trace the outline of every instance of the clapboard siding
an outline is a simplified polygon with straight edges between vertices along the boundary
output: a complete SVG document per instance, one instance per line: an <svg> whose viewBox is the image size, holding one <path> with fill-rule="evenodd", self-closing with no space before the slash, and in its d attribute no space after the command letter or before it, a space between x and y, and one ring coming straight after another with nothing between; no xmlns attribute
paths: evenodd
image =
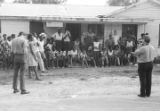
<svg viewBox="0 0 160 111"><path fill-rule="evenodd" d="M149 1L147 1L147 2L139 4L140 5L136 5L131 8L127 9L126 10L114 15L115 18L141 18L156 19L160 19L160 5L157 4L153 2Z"/></svg>

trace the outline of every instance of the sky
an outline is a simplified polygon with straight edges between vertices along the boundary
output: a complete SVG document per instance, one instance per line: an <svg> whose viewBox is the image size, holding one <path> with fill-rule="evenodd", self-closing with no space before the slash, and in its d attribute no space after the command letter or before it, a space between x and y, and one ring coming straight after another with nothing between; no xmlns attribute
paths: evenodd
<svg viewBox="0 0 160 111"><path fill-rule="evenodd" d="M108 0L67 0L67 3L65 4L72 4L85 5L106 5L106 1ZM9 3L15 0L5 0L5 2Z"/></svg>

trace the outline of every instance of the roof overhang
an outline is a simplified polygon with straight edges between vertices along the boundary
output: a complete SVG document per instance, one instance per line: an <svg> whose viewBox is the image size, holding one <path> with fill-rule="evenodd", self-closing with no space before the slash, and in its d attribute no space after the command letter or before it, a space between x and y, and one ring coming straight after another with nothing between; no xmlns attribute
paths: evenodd
<svg viewBox="0 0 160 111"><path fill-rule="evenodd" d="M89 23L87 22L94 23L101 23L100 19L96 17L66 17L52 16L39 16L41 17L33 16L0 16L0 19L3 20L20 20L35 21L45 21L43 22L48 21L56 21L65 22L80 23L86 23L84 22Z"/></svg>

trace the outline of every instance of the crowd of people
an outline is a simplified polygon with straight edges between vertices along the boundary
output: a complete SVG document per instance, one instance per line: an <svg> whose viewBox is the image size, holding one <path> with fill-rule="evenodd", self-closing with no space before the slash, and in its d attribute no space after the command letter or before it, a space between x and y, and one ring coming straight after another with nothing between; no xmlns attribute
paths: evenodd
<svg viewBox="0 0 160 111"><path fill-rule="evenodd" d="M37 71L38 68L43 74L47 70L51 68L58 68L71 67L77 65L77 64L82 67L97 67L114 66L127 65L131 63L136 63L136 56L137 56L139 67L138 72L143 75L145 74L151 75L153 57L150 57L151 53L153 56L153 46L148 45L150 41L149 34L145 33L141 34L141 38L137 40L135 36L131 35L124 37L120 37L115 30L112 36L110 33L109 37L104 42L96 36L91 30L87 33L83 33L81 39L77 39L74 41L72 41L72 36L69 30L65 29L64 34L61 29L57 29L59 30L49 38L44 32L38 35L36 33L30 34L26 34L21 31L17 37L13 34L11 36L5 35L7 34L0 35L0 60L1 66L4 70L15 67L14 68L13 88L15 93L20 92L17 88L17 84L18 72L20 72L20 84L21 94L26 94L30 93L25 90L24 79L24 75L26 68L28 72L29 78L32 78L34 74L36 80L41 80ZM140 75L141 87L141 93L139 96L143 97L147 95L150 96L151 78L147 76L149 80L147 86L148 84L149 89L144 89L144 77ZM148 74L143 67L146 63L146 69L149 63L150 73ZM145 94L144 90L147 90L146 95ZM152 53L150 50L147 49L152 49ZM143 53L146 51L147 53Z"/></svg>
<svg viewBox="0 0 160 111"><path fill-rule="evenodd" d="M89 32L85 33L82 34L80 39L72 40L72 36L69 30L65 29L63 33L61 29L58 29L56 33L49 37L44 33L42 33L38 35L36 33L30 34L23 34L24 38L25 39L27 43L28 55L26 59L27 59L29 72L31 78L32 69L36 74L35 66L38 66L40 70L43 74L47 69L52 68L58 68L71 67L76 65L84 67L95 67L116 66L121 66L125 65L134 64L136 63L136 58L130 53L133 52L137 47L137 43L138 43L134 36L122 37L119 36L115 30L113 34L114 35L110 34L109 37L104 41L103 41L96 36L90 29ZM3 34L4 35L0 35L0 60L1 66L4 70L5 69L13 68L13 62L12 45L12 41L16 38L14 34L10 36ZM146 34L142 34L142 35L141 39ZM37 79L39 78L37 75ZM142 40L137 40L140 41Z"/></svg>

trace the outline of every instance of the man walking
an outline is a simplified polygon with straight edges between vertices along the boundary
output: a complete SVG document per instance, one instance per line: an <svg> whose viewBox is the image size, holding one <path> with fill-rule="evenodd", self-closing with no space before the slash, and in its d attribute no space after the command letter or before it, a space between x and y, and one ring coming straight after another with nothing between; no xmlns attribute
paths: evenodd
<svg viewBox="0 0 160 111"><path fill-rule="evenodd" d="M152 82L151 84L152 77L153 61L155 56L155 52L154 47L149 44L150 42L150 38L149 36L145 36L144 39L144 46L142 46L136 50L136 51L131 54L133 54L137 56L138 66L138 70L140 81L140 94L137 96L142 97L150 97L151 93L151 86Z"/></svg>
<svg viewBox="0 0 160 111"><path fill-rule="evenodd" d="M27 94L30 92L26 91L25 86L24 76L25 68L26 61L27 47L27 43L25 39L24 38L24 33L22 32L20 32L17 38L13 39L12 44L12 52L14 56L14 70L13 85L13 91L14 89L13 93L18 93L19 91L17 87L18 83L17 78L18 80L18 73L20 73L20 86L21 94Z"/></svg>

